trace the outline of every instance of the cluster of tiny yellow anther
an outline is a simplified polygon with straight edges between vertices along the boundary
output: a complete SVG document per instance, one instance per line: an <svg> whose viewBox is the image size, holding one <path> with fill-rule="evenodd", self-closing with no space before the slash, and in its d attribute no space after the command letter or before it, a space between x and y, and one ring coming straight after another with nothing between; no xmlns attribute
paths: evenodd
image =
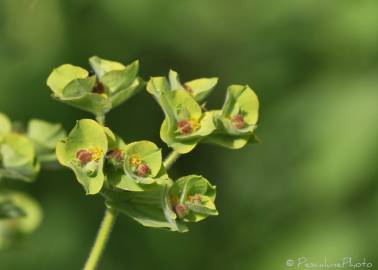
<svg viewBox="0 0 378 270"><path fill-rule="evenodd" d="M142 164L142 161L139 155L137 155L135 154L131 156L129 160L131 166L136 167Z"/></svg>
<svg viewBox="0 0 378 270"><path fill-rule="evenodd" d="M193 203L200 204L202 203L202 197L198 194L194 194L196 195L190 196L188 197L189 201Z"/></svg>
<svg viewBox="0 0 378 270"><path fill-rule="evenodd" d="M94 148L90 150L88 151L90 151L92 156L91 157L92 160L96 161L102 158L104 153L102 149L95 147L97 148Z"/></svg>
<svg viewBox="0 0 378 270"><path fill-rule="evenodd" d="M190 121L189 119L190 124L192 128L192 132L193 132L200 128L200 124L198 120L191 119Z"/></svg>

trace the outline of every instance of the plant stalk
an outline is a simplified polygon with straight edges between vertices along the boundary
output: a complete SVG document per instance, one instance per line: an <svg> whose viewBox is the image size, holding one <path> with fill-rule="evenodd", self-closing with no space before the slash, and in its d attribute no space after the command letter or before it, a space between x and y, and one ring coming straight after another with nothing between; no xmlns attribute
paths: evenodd
<svg viewBox="0 0 378 270"><path fill-rule="evenodd" d="M117 211L116 211L112 209L106 209L105 214L103 219L95 241L88 258L83 269L86 270L95 270L102 255L104 251L111 232L117 216Z"/></svg>
<svg viewBox="0 0 378 270"><path fill-rule="evenodd" d="M181 155L181 154L175 151L172 151L167 157L164 161L163 164L166 170L168 170L175 162Z"/></svg>
<svg viewBox="0 0 378 270"><path fill-rule="evenodd" d="M104 126L105 124L105 115L98 115L96 116L96 120L100 125Z"/></svg>

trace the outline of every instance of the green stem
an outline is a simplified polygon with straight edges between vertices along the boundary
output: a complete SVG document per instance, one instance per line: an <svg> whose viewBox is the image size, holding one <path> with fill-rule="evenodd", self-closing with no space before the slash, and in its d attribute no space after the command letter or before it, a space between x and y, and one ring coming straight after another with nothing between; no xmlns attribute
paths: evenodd
<svg viewBox="0 0 378 270"><path fill-rule="evenodd" d="M163 164L166 170L168 170L175 162L181 155L181 154L175 151L172 151L167 157L164 161Z"/></svg>
<svg viewBox="0 0 378 270"><path fill-rule="evenodd" d="M111 232L117 216L117 212L115 210L111 209L106 209L105 214L103 219L99 230L94 244L92 248L89 256L85 264L84 269L85 270L95 270L102 255L104 251Z"/></svg>
<svg viewBox="0 0 378 270"><path fill-rule="evenodd" d="M105 124L105 115L97 115L96 118L96 120L99 124L104 126Z"/></svg>

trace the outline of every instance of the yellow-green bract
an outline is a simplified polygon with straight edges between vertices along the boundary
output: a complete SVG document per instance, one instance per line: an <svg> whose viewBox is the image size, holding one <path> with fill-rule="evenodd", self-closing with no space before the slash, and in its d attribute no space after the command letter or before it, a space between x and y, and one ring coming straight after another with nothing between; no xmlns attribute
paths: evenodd
<svg viewBox="0 0 378 270"><path fill-rule="evenodd" d="M95 194L99 192L103 185L105 177L103 171L104 161L108 148L108 140L104 128L95 121L90 119L82 119L84 120L77 121L77 123L73 130L69 133L68 137L62 140L57 144L56 151L56 155L58 160L61 164L70 168L74 171L77 179L83 186L87 194Z"/></svg>

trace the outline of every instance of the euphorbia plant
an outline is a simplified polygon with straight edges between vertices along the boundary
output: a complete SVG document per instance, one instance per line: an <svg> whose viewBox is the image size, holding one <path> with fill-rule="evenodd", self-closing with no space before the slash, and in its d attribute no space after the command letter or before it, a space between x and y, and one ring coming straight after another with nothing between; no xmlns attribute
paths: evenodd
<svg viewBox="0 0 378 270"><path fill-rule="evenodd" d="M106 207L105 216L94 245L85 266L88 270L96 267L118 213L125 214L145 226L166 229L171 231L186 232L190 223L198 222L210 216L219 215L215 205L216 189L205 177L195 174L181 177L176 180L169 177L168 170L180 155L188 153L201 143L207 143L238 150L249 142L256 142L254 131L258 120L258 99L253 90L246 85L232 85L228 87L224 106L218 110L207 110L203 101L218 83L218 78L203 78L181 83L177 72L170 70L168 77L153 77L146 83L137 75L139 66L138 61L128 65L91 56L89 60L92 70L88 71L80 67L66 64L54 69L48 78L47 84L53 92L53 97L62 102L94 114L96 120L88 119L79 119L67 137L59 141L56 147L56 155L59 162L72 170L87 195L101 195L104 199ZM173 151L163 161L161 149L152 142L144 140L133 142L126 142L105 125L105 116L111 109L125 101L144 87L160 105L165 115L160 131L160 137Z"/></svg>
<svg viewBox="0 0 378 270"><path fill-rule="evenodd" d="M21 125L13 124L5 114L0 113L0 249L15 244L21 237L37 228L41 220L42 213L38 203L28 195L11 187L14 181L33 182L36 178L42 165L55 161L55 147L57 142L66 136L66 135L60 124L55 124L37 119L30 120L26 129L26 131Z"/></svg>

